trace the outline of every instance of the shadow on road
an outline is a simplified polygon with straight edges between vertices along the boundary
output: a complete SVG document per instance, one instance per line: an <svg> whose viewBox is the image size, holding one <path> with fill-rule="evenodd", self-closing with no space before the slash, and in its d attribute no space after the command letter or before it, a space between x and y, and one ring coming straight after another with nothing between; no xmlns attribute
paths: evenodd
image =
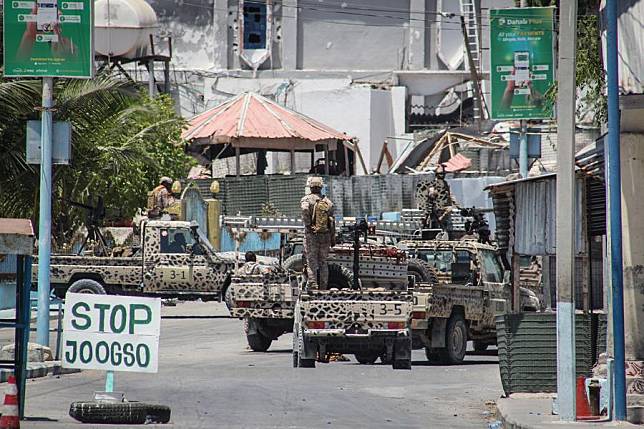
<svg viewBox="0 0 644 429"><path fill-rule="evenodd" d="M451 365L438 362L434 362L425 360L416 361L412 361L412 366L414 366L447 367L467 366L474 365L498 365L498 360L473 360L469 359L464 361L458 365Z"/></svg>

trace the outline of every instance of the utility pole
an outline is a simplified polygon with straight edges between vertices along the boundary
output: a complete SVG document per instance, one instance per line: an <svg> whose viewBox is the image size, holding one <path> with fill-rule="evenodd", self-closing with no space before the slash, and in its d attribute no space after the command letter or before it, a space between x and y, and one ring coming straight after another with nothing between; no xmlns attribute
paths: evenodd
<svg viewBox="0 0 644 429"><path fill-rule="evenodd" d="M617 0L607 0L607 81L608 103L608 152L607 167L610 226L609 237L611 264L611 300L613 339L614 371L615 388L614 409L615 420L622 421L626 419L625 343L624 322L623 271L621 192L620 125L618 66Z"/></svg>
<svg viewBox="0 0 644 429"><path fill-rule="evenodd" d="M577 0L560 2L560 27L558 68L557 133L557 160L558 166L556 187L556 245L557 253L556 262L557 284L557 394L561 421L574 421L576 417L576 400L575 313L574 295L575 277L575 239L576 189L574 157L575 151L575 106L576 38Z"/></svg>
<svg viewBox="0 0 644 429"><path fill-rule="evenodd" d="M52 118L53 96L53 77L43 77L42 82L41 146L39 213L38 269L38 300L37 323L37 343L44 346L49 346L49 313L50 279L51 237L51 223L52 217L51 213L52 177L52 146L53 124Z"/></svg>
<svg viewBox="0 0 644 429"><path fill-rule="evenodd" d="M528 178L528 152L527 129L527 121L523 118L520 122L520 131L519 154L519 168L520 174L522 178ZM522 8L528 7L527 0L521 0L520 5L521 9Z"/></svg>

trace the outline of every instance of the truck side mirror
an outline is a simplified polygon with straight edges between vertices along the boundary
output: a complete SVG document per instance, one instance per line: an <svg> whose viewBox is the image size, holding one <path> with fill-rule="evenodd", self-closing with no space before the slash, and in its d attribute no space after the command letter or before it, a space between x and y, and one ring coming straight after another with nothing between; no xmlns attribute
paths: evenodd
<svg viewBox="0 0 644 429"><path fill-rule="evenodd" d="M505 270L503 274L503 282L504 284L508 284L510 283L511 273L509 270Z"/></svg>

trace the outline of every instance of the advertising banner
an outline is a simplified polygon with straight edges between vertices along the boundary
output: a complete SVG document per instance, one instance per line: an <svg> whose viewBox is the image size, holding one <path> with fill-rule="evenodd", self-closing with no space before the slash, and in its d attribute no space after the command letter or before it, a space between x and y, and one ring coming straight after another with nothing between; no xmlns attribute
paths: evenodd
<svg viewBox="0 0 644 429"><path fill-rule="evenodd" d="M89 78L93 76L93 60L94 56L93 37L93 0L39 0L31 1L5 0L3 17L4 63L4 75L8 77L56 77Z"/></svg>
<svg viewBox="0 0 644 429"><path fill-rule="evenodd" d="M553 117L553 110L544 96L554 83L553 24L553 16L554 8L540 8L498 9L490 10L490 68L491 90L491 118L496 119L545 119Z"/></svg>
<svg viewBox="0 0 644 429"><path fill-rule="evenodd" d="M62 348L63 352L62 365L67 368L156 373L158 369L158 348L159 344L161 300L157 298L146 298L130 296L117 296L74 293L67 293L65 302L64 326Z"/></svg>

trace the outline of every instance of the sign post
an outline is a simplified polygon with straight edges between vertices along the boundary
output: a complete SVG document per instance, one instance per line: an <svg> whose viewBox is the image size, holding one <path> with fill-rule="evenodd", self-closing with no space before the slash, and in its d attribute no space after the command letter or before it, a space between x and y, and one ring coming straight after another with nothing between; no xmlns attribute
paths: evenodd
<svg viewBox="0 0 644 429"><path fill-rule="evenodd" d="M106 370L105 393L111 393L114 389L114 371L157 373L158 369L158 352L160 328L161 299L155 298L67 293L66 298L66 309L64 319L62 367L69 368Z"/></svg>
<svg viewBox="0 0 644 429"><path fill-rule="evenodd" d="M80 78L92 78L94 69L93 25L93 0L10 0L4 2L3 17L3 45L4 75L8 77L43 77L42 99L41 163L40 174L39 241L37 342L42 345L49 346L49 309L51 238L52 143L53 89L55 77Z"/></svg>

